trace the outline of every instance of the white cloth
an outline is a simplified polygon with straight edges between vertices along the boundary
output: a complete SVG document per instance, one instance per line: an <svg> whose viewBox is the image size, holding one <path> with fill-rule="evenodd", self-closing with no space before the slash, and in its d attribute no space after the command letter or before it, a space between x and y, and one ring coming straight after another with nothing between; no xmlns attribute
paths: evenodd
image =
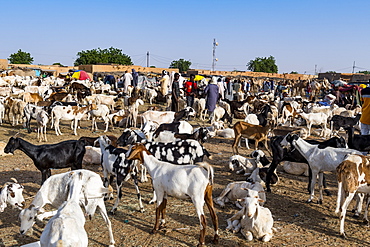
<svg viewBox="0 0 370 247"><path fill-rule="evenodd" d="M126 74L125 72L124 79L124 93L127 93L128 86L131 85L131 81L133 80L132 74L127 72Z"/></svg>

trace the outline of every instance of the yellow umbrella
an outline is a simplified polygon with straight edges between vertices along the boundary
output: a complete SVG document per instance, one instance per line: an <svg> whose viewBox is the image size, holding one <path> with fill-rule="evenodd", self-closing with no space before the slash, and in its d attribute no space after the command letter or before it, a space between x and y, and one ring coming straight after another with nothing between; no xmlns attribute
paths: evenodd
<svg viewBox="0 0 370 247"><path fill-rule="evenodd" d="M195 75L194 81L200 81L205 78L204 77L204 76L199 75Z"/></svg>

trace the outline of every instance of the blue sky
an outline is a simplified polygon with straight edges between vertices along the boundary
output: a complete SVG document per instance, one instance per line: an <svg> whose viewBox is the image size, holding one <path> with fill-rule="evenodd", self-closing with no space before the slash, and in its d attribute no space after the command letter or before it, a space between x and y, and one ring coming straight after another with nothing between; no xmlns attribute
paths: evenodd
<svg viewBox="0 0 370 247"><path fill-rule="evenodd" d="M356 66L355 71L370 70L370 34L368 30L370 22L370 1L360 0L347 1L285 0L266 1L260 0L200 1L123 1L108 1L89 0L69 1L12 0L14 1L1 1L2 12L0 18L1 24L0 58L6 58L20 49L30 53L34 59L34 64L50 64L57 62L72 66L78 51L113 47L121 49L126 54L130 56L135 65L146 66L146 52L150 53L150 65L167 68L173 60L183 59L191 61L193 69L212 69L212 44L215 37L219 44L216 50L216 70L246 70L246 64L257 57L265 57L274 56L280 73L289 73L294 70L300 73L314 74L316 68L317 72L335 71L351 73L354 61Z"/></svg>

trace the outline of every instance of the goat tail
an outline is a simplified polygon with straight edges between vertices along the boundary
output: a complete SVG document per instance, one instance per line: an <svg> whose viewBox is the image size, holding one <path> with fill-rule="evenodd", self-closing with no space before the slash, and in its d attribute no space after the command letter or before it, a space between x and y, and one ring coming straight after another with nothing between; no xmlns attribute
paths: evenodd
<svg viewBox="0 0 370 247"><path fill-rule="evenodd" d="M64 246L63 241L64 240L58 240L56 246L57 247L63 247Z"/></svg>
<svg viewBox="0 0 370 247"><path fill-rule="evenodd" d="M207 174L208 174L207 176L209 180L211 186L212 185L213 185L214 174L214 170L212 166L209 163L205 162L197 162L196 165L203 168L207 170Z"/></svg>
<svg viewBox="0 0 370 247"><path fill-rule="evenodd" d="M205 154L208 158L208 159L212 160L213 158L213 156L204 148L203 147L204 156Z"/></svg>

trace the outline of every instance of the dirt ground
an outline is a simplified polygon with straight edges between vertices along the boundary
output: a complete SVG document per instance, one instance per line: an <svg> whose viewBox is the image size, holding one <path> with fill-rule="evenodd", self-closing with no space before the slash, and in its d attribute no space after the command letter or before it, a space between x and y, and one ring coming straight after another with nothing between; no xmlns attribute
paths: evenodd
<svg viewBox="0 0 370 247"><path fill-rule="evenodd" d="M334 174L328 174L327 178L328 184L334 195L330 197L326 196L322 205L314 203L309 204L305 202L308 198L306 177L289 175L279 170L280 183L272 188L272 193L267 193L267 200L265 207L269 208L273 215L276 231L271 241L265 244L258 240L247 242L240 233L235 234L225 231L227 218L231 217L238 209L229 203L223 210L216 205L216 209L219 220L220 241L218 246L370 246L368 238L368 228L363 224L361 219L352 219L352 213L348 212L345 224L345 229L348 237L345 241L339 235L339 218L335 213L337 185ZM144 214L138 211L138 203L132 181L128 181L123 189L124 195L115 215L110 217L113 228L116 246L196 246L199 238L199 222L193 205L190 200L184 201L170 197L167 206L167 230L154 235L150 234L155 218L155 206L148 203L152 195L151 182L139 184L143 198L145 209ZM0 183L3 184L14 177L25 186L24 194L26 201L26 206L30 205L33 197L40 187L41 175L32 162L23 152L16 150L13 156L0 157L1 161L0 172ZM209 162L214 166L215 174L213 196L217 197L228 182L245 180L244 176L235 174L228 171L227 166L229 158L232 154L231 146L233 139L214 138L204 145L213 156L213 160ZM18 218L19 211L8 207L0 216L0 246L18 246L37 241L42 233L43 226L35 224L33 233L23 236L19 233L20 222ZM85 226L89 239L89 246L107 246L109 242L107 228L98 212L91 221L87 220ZM49 144L71 139L77 139L81 136L96 136L103 135L102 131L91 133L91 121L82 121L82 128L77 130L79 136L73 136L68 122L63 122L61 129L64 135L56 136L55 131L48 129ZM39 146L34 132L29 134L21 126L13 127L5 122L0 128L0 140L5 142L16 133L20 132L19 137ZM208 211L205 206L207 221L206 246L216 246L210 243L214 233ZM101 166L88 166L84 168L101 173ZM118 128L107 133L119 136L122 130ZM241 155L247 155L252 151L245 148L240 148ZM111 210L114 200L106 202L107 211ZM68 169L52 170L53 174L68 171ZM30 126L35 126L34 120Z"/></svg>

